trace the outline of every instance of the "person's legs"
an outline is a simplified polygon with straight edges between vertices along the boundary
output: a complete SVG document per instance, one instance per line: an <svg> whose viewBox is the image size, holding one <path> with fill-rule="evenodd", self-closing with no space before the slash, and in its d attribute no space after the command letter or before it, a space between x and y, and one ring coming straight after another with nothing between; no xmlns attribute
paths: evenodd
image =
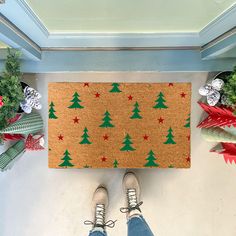
<svg viewBox="0 0 236 236"><path fill-rule="evenodd" d="M140 186L137 177L131 172L129 172L125 174L123 181L123 188L126 195L126 207L120 208L121 212L126 213L128 228L128 236L154 236L150 228L144 219L141 212L140 206L144 203L139 201L140 195Z"/></svg>
<svg viewBox="0 0 236 236"><path fill-rule="evenodd" d="M92 225L92 229L89 234L89 236L107 236L107 234L105 228L106 227L110 227L110 228L114 227L115 223L115 221L110 220L106 222L105 221L105 216L106 210L108 206L108 193L105 187L98 187L94 193L92 203L92 212L94 217L94 221L88 221L88 220L83 223L86 225Z"/></svg>
<svg viewBox="0 0 236 236"><path fill-rule="evenodd" d="M128 236L154 236L150 228L143 217L141 216L136 216L131 218L129 218L127 223L128 225Z"/></svg>

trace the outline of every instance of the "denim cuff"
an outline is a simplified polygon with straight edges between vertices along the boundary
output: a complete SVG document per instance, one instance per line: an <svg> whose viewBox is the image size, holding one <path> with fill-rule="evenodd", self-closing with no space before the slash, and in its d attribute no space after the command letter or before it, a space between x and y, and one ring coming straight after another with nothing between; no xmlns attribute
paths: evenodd
<svg viewBox="0 0 236 236"><path fill-rule="evenodd" d="M133 219L134 218L138 218L142 220L143 220L143 216L138 214L137 215L133 215L127 219L127 223L128 225L129 221Z"/></svg>
<svg viewBox="0 0 236 236"><path fill-rule="evenodd" d="M99 227L97 227L93 228L90 232L90 235L103 236L107 236L107 234L105 230L103 228Z"/></svg>

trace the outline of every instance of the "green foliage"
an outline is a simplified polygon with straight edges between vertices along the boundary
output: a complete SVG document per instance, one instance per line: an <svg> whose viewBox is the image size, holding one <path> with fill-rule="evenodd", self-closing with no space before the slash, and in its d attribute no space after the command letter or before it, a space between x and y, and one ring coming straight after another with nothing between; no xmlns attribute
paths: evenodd
<svg viewBox="0 0 236 236"><path fill-rule="evenodd" d="M20 71L20 52L18 51L13 51L9 49L8 48L8 53L7 58L5 64L5 69L1 76L0 77L0 96L2 96L4 105L0 108L0 130L6 127L7 127L9 119L14 117L19 109L20 103L23 99L24 97L20 81L22 75Z"/></svg>
<svg viewBox="0 0 236 236"><path fill-rule="evenodd" d="M223 92L226 97L226 105L232 107L234 109L236 109L236 67L235 65L233 72L226 78L224 87L223 88ZM236 114L236 111L234 111L234 114Z"/></svg>

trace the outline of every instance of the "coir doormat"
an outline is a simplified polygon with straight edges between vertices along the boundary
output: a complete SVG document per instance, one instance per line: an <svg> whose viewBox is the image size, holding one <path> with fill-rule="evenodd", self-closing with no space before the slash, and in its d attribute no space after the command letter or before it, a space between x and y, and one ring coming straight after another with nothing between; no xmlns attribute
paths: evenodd
<svg viewBox="0 0 236 236"><path fill-rule="evenodd" d="M73 83L49 83L48 93L49 111L49 168L147 168L151 167L156 168L190 168L190 117L191 95L191 83Z"/></svg>

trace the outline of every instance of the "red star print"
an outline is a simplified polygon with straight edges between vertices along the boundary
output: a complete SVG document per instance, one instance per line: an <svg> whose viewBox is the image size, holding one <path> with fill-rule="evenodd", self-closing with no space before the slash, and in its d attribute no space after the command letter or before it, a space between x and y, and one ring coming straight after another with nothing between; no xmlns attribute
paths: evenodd
<svg viewBox="0 0 236 236"><path fill-rule="evenodd" d="M175 85L173 83L169 83L168 86L170 87Z"/></svg>
<svg viewBox="0 0 236 236"><path fill-rule="evenodd" d="M185 98L187 94L186 95L183 91L180 95L182 98Z"/></svg>
<svg viewBox="0 0 236 236"><path fill-rule="evenodd" d="M159 123L163 123L164 119L161 117L158 119Z"/></svg>
<svg viewBox="0 0 236 236"><path fill-rule="evenodd" d="M84 87L87 87L85 86L89 87L89 83L87 81L85 84L84 82Z"/></svg>
<svg viewBox="0 0 236 236"><path fill-rule="evenodd" d="M146 133L143 137L144 140L148 140L149 136L146 135Z"/></svg>
<svg viewBox="0 0 236 236"><path fill-rule="evenodd" d="M62 142L64 137L60 134L58 137L58 140L62 140Z"/></svg>
<svg viewBox="0 0 236 236"><path fill-rule="evenodd" d="M132 94L131 96L130 94L128 97L128 100L132 100L133 98Z"/></svg>
<svg viewBox="0 0 236 236"><path fill-rule="evenodd" d="M96 98L99 98L100 96L101 95L97 92L95 95Z"/></svg>
<svg viewBox="0 0 236 236"><path fill-rule="evenodd" d="M189 156L187 159L186 157L186 161L189 162L191 162L189 161L191 160Z"/></svg>
<svg viewBox="0 0 236 236"><path fill-rule="evenodd" d="M104 155L101 159L102 162L105 162L107 159Z"/></svg>
<svg viewBox="0 0 236 236"><path fill-rule="evenodd" d="M73 119L74 123L79 123L79 120L81 119L77 118L77 116Z"/></svg>
<svg viewBox="0 0 236 236"><path fill-rule="evenodd" d="M104 140L108 140L109 138L109 137L106 133L103 137Z"/></svg>
<svg viewBox="0 0 236 236"><path fill-rule="evenodd" d="M190 135L186 136L189 142L190 140Z"/></svg>

